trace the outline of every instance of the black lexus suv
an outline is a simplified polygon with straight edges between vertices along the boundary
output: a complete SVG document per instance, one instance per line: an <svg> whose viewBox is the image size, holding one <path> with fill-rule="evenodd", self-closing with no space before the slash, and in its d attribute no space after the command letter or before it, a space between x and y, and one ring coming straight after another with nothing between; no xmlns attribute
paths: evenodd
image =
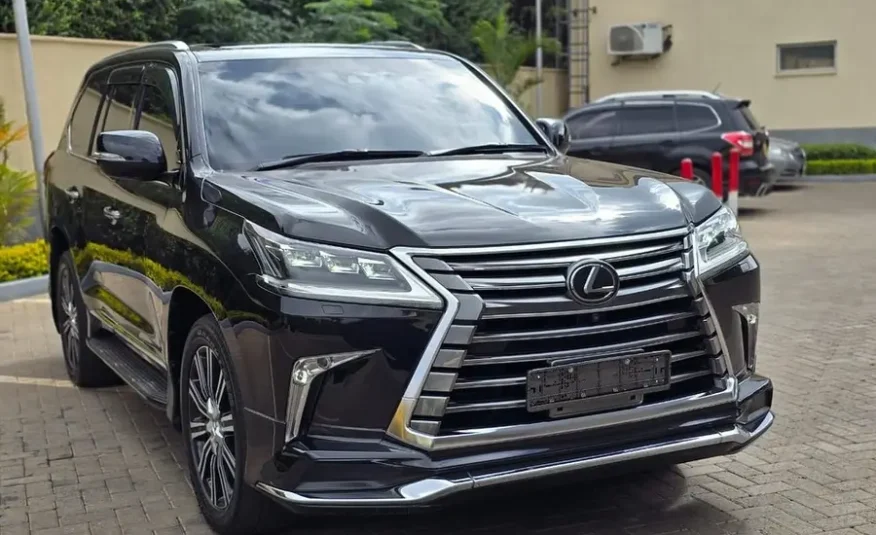
<svg viewBox="0 0 876 535"><path fill-rule="evenodd" d="M711 186L711 160L713 153L718 152L723 156L724 193L728 191L730 149L737 148L740 154L739 196L762 196L770 193L778 177L768 157L769 145L769 132L759 123L750 109L750 101L701 91L642 91L609 95L586 106L568 112L564 118L571 132L570 156L600 160L678 175L683 158L690 158L694 166L694 181Z"/></svg>
<svg viewBox="0 0 876 535"><path fill-rule="evenodd" d="M59 145L46 162L53 312L70 378L79 387L99 387L124 381L182 430L194 490L209 524L220 533L257 534L278 515L265 513L278 503L297 513L350 508L404 508L439 505L486 487L514 487L609 469L669 464L736 452L764 434L772 422L772 383L755 372L761 273L733 214L708 190L687 180L619 165L567 157L568 131L561 120L532 121L480 68L451 54L392 44L338 45L196 46L170 42L142 46L104 59L88 70Z"/></svg>

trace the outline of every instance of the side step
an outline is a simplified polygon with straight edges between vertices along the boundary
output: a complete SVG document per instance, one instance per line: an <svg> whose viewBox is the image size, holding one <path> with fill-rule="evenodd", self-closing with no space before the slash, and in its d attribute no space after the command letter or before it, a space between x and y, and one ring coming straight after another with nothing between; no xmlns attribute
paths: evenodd
<svg viewBox="0 0 876 535"><path fill-rule="evenodd" d="M90 349L103 361L122 379L147 401L156 405L163 406L167 405L167 379L165 374L160 370L147 362L128 347L114 335L105 335L88 339L87 343Z"/></svg>

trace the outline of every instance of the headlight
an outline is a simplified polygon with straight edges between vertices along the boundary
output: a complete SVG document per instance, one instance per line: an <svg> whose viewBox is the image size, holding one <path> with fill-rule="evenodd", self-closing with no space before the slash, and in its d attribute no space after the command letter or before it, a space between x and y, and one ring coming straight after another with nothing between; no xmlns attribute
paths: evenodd
<svg viewBox="0 0 876 535"><path fill-rule="evenodd" d="M261 280L273 288L296 297L345 302L355 302L371 304L384 304L441 309L444 304L439 296L390 256L383 254L299 241L285 237L246 221L244 225L244 232L258 259L262 271Z"/></svg>
<svg viewBox="0 0 876 535"><path fill-rule="evenodd" d="M770 154L773 156L781 156L783 155L783 151L781 148L777 147L773 147L769 149Z"/></svg>
<svg viewBox="0 0 876 535"><path fill-rule="evenodd" d="M742 236L737 219L730 209L723 207L695 229L695 245L697 272L700 277L711 274L730 263L737 261L749 252L749 246Z"/></svg>

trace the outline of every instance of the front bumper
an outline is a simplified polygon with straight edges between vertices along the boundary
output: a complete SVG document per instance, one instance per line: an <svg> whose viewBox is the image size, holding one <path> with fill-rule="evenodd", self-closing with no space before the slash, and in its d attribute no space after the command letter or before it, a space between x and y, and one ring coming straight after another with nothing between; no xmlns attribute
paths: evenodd
<svg viewBox="0 0 876 535"><path fill-rule="evenodd" d="M353 508L405 508L438 506L451 503L461 495L467 495L472 491L486 490L496 487L510 487L539 480L558 480L565 477L593 474L690 461L738 452L763 435L772 425L774 417L771 411L772 385L768 379L754 376L739 383L740 399L735 405L736 416L731 422L712 413L712 417L697 422L692 414L686 424L696 426L694 431L679 432L686 426L677 421L664 430L664 438L648 440L633 440L635 430L627 441L608 448L589 449L582 447L568 451L547 447L545 452L526 462L488 462L484 459L469 458L468 465L462 468L442 468L443 461L434 462L431 472L415 480L391 487L370 490L361 485L354 489L345 489L343 483L321 492L306 492L287 490L261 480L255 487L293 510ZM335 464L352 473L365 464L360 454L318 460L313 456L308 462L315 464ZM385 463L384 471L401 470L386 458L367 462ZM661 427L661 422L638 423L638 433L645 433L645 427Z"/></svg>
<svg viewBox="0 0 876 535"><path fill-rule="evenodd" d="M414 360L403 356L422 354L428 335L440 322L434 316L416 318L419 329L409 331L406 345L395 347L387 340L401 341L402 337L386 338L388 331L374 332L372 320L363 322L371 328L358 334L356 347L337 347L334 356L350 355L342 351L363 350L379 338L389 348L327 371L305 411L307 422L291 440L279 397L274 419L250 410L247 425L247 482L288 507L302 511L353 508L403 508L441 505L471 496L475 491L514 487L513 483L554 480L665 463L674 463L734 453L760 437L772 425L772 382L753 373L756 330L750 332L738 310L760 300L759 265L752 255L732 267L699 283L710 303L712 320L703 325L710 333L718 328L727 371L720 389L624 410L556 420L535 426L483 429L483 434L467 437L464 448L441 441L442 447L425 448L387 435L397 415L391 409L413 372ZM408 322L407 314L390 319L400 328ZM285 349L275 353L276 362L289 360ZM293 349L292 339L277 345ZM276 378L278 391L282 386L283 374ZM361 312L375 315L378 306ZM299 333L298 343L309 340Z"/></svg>

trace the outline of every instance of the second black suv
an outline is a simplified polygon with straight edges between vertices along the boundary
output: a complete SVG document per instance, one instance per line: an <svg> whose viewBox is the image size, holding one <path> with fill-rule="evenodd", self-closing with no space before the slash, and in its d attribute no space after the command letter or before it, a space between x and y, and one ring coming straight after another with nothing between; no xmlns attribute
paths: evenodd
<svg viewBox="0 0 876 535"><path fill-rule="evenodd" d="M606 96L587 106L569 112L565 117L572 134L570 155L633 166L678 175L682 158L689 158L694 162L694 180L707 185L711 183L711 157L714 152L723 153L725 166L724 177L726 185L729 153L735 146L741 153L739 195L758 196L770 193L776 178L768 157L769 134L757 121L751 111L749 101L729 98L707 92L691 91L648 92L644 91Z"/></svg>
<svg viewBox="0 0 876 535"><path fill-rule="evenodd" d="M279 502L296 512L330 508L401 508L439 504L477 489L523 483L529 492L535 479L637 463L671 463L736 452L764 434L772 422L772 382L755 372L761 272L732 212L704 187L670 176L565 156L567 132L561 120L531 121L479 67L454 55L402 46L283 45L210 47L161 42L101 60L87 74L61 141L46 163L53 311L70 379L80 387L100 387L123 380L181 429L194 491L209 525L222 534L254 535L277 517L269 508Z"/></svg>

